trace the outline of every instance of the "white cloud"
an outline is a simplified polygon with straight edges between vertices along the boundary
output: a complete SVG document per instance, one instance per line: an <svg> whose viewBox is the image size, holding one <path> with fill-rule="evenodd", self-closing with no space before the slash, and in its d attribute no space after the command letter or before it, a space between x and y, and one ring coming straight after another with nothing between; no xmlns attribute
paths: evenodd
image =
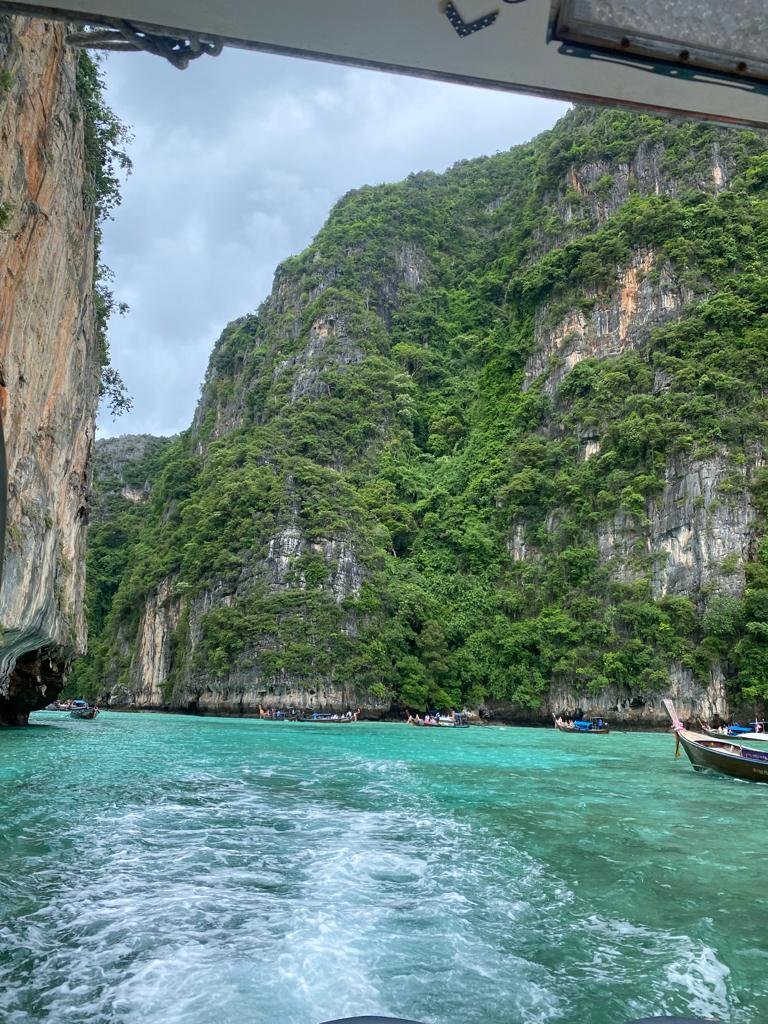
<svg viewBox="0 0 768 1024"><path fill-rule="evenodd" d="M332 204L348 190L369 183L397 180L418 169L441 170L460 159L506 149L549 127L566 108L562 103L261 54L230 50L215 60L202 59L183 74L147 55L112 55L106 66L109 102L135 134L131 149L135 170L124 186L124 202L104 232L104 259L114 269L116 297L130 302L131 314L114 320L109 334L113 361L122 373L136 404L133 412L113 423L106 415L102 422L103 433L143 432L170 433L185 428L191 420L210 351L225 323L256 308L268 293L277 263L306 246L321 226Z"/></svg>

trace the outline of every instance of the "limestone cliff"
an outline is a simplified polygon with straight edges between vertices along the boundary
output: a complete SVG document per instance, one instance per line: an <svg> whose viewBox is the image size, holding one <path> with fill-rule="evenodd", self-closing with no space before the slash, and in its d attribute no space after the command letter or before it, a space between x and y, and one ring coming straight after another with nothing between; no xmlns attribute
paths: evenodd
<svg viewBox="0 0 768 1024"><path fill-rule="evenodd" d="M725 716L741 703L759 705L768 647L768 550L763 542L768 505L764 261L768 160L761 136L620 113L574 110L549 134L504 155L459 164L444 175L415 175L399 185L360 189L341 200L311 247L278 268L272 293L259 310L229 325L215 347L192 428L165 450L145 488L123 493L103 527L129 538L129 555L97 619L95 654L81 671L83 686L117 704L236 714L255 713L259 703L336 708L361 702L373 716L409 707L462 705L513 721L546 721L552 711L584 711L639 725L662 725L661 695L674 695L683 716ZM93 560L96 576L114 575L114 548L103 542Z"/></svg>
<svg viewBox="0 0 768 1024"><path fill-rule="evenodd" d="M65 26L18 18L0 17L0 402L5 430L9 474L8 523L3 582L0 594L0 722L24 722L30 709L44 705L59 693L70 659L85 648L86 628L84 617L85 545L96 404L98 400L101 357L93 321L94 213L83 200L87 177L80 101L76 84L76 55L64 46Z"/></svg>

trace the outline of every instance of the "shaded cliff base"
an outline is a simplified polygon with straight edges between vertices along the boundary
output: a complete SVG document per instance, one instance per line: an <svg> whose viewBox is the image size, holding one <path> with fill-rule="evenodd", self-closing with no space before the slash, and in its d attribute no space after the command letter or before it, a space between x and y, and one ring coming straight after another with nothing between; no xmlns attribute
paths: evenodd
<svg viewBox="0 0 768 1024"><path fill-rule="evenodd" d="M66 659L56 657L51 651L36 650L23 655L17 661L14 668L0 692L0 725L20 726L28 724L29 714L35 710L40 710L56 699L63 690L68 663Z"/></svg>
<svg viewBox="0 0 768 1024"><path fill-rule="evenodd" d="M547 700L539 709L529 709L504 701L488 701L479 707L462 709L477 724L500 724L530 726L551 726L553 715L561 714L568 717L603 717L615 728L627 730L655 730L669 728L669 719L662 703L662 697L672 697L682 718L694 725L700 719L718 724L740 716L746 718L755 713L753 708L730 708L726 699L724 680L716 673L707 688L697 686L687 672L677 670L670 678L670 685L666 693L653 695L607 690L595 695L579 694L565 687L553 687ZM187 693L183 701L148 702L124 686L118 686L101 695L101 704L114 710L129 711L149 711L221 717L259 717L259 708L309 710L327 713L343 713L350 708L361 706L363 719L370 721L403 721L407 709L398 702L380 699L342 688L320 687L316 689L281 688L273 686L251 691L246 698L241 692L226 693L208 688L195 695Z"/></svg>

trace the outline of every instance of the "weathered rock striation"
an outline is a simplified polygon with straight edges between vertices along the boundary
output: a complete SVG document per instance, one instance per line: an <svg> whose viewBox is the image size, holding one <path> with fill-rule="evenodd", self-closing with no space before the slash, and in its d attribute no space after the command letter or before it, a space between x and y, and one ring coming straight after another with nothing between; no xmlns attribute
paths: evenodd
<svg viewBox="0 0 768 1024"><path fill-rule="evenodd" d="M84 616L85 548L96 405L98 400L101 358L93 321L94 213L84 201L86 171L81 106L76 87L76 54L64 46L65 26L3 16L0 20L0 363L0 404L5 430L9 474L8 523L3 582L0 594L0 722L23 723L31 709L42 706L60 693L70 660L85 649L86 627Z"/></svg>

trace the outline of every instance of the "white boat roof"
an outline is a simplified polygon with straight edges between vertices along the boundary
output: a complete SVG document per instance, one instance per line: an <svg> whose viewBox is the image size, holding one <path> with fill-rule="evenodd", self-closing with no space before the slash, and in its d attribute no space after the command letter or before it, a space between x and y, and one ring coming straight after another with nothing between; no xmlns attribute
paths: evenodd
<svg viewBox="0 0 768 1024"><path fill-rule="evenodd" d="M729 85L713 76L675 71L663 75L636 64L616 63L614 59L585 59L564 54L558 41L547 42L553 4L546 0L329 0L146 0L46 0L44 7L33 3L0 4L1 8L96 21L102 17L127 19L135 25L174 34L195 33L220 37L227 44L292 55L580 101L596 101L721 121L768 127L768 93L743 82ZM672 2L681 33L697 31L714 0L637 0L637 9L652 19L655 4L660 12ZM741 24L759 25L768 34L763 0L732 0L721 19L726 18L729 40ZM750 34L750 44L735 39L750 54L766 52L765 41ZM617 0L600 0L619 16L622 7Z"/></svg>

